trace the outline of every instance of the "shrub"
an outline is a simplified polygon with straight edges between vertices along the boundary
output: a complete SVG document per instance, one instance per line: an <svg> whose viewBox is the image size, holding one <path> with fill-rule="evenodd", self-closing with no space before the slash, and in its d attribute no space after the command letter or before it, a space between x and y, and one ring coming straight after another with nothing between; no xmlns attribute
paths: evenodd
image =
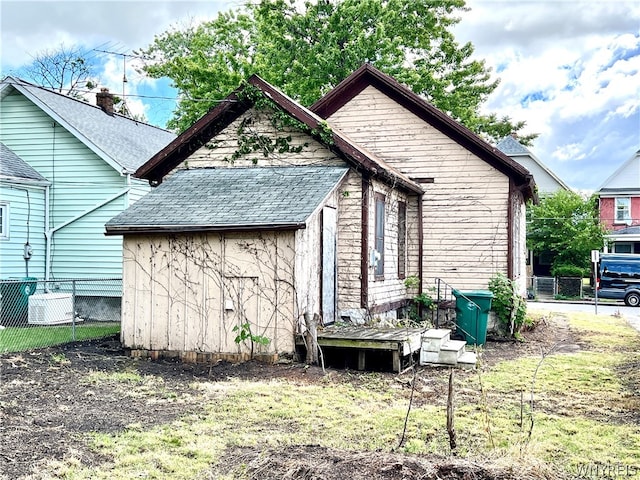
<svg viewBox="0 0 640 480"><path fill-rule="evenodd" d="M559 264L558 266L554 265L551 270L552 275L556 277L579 277L581 278L588 275L582 268L574 265L566 264Z"/></svg>
<svg viewBox="0 0 640 480"><path fill-rule="evenodd" d="M504 332L518 339L521 330L526 320L526 300L519 294L515 283L502 273L498 273L489 281L489 289L493 292L492 309L496 314Z"/></svg>

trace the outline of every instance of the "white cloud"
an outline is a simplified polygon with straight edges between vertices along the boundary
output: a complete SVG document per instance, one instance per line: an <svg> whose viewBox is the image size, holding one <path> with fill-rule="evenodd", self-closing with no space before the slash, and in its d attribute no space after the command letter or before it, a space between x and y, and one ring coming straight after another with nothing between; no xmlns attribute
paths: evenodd
<svg viewBox="0 0 640 480"><path fill-rule="evenodd" d="M467 0L470 11L462 14L462 21L455 30L456 38L462 43L469 41L475 46L477 58L485 60L502 82L485 105L485 110L527 122L526 133L540 133L531 150L569 185L580 188L591 188L640 148L640 3L636 0ZM218 11L240 7L241 1L186 0L160 1L94 1L0 0L0 23L2 71L6 74L29 62L29 56L45 48L55 48L62 43L125 53L148 46L156 35L163 33L171 27L214 17ZM175 91L168 89L169 80L153 80L136 73L133 59L127 58L127 95L147 95L127 98L128 106L137 113L142 110L151 121L162 124L170 115L176 103L172 100L153 97L175 96ZM100 57L106 63L100 81L114 93L122 94L122 56Z"/></svg>
<svg viewBox="0 0 640 480"><path fill-rule="evenodd" d="M596 189L601 181L640 148L640 1L513 1L467 0L472 10L465 14L455 33L459 41L470 41L476 48L477 58L484 59L502 81L485 106L486 110L527 122L526 132L540 134L531 150L569 185L580 188Z"/></svg>

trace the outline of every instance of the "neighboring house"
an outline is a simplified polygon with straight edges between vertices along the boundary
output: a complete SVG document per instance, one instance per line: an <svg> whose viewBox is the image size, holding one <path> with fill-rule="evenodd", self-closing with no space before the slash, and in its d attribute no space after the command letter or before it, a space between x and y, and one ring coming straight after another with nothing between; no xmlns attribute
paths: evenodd
<svg viewBox="0 0 640 480"><path fill-rule="evenodd" d="M104 236L104 222L128 207L150 190L148 184L132 175L139 166L176 137L173 133L113 113L113 97L105 89L97 95L98 107L11 77L5 77L0 86L0 140L5 146L2 150L2 176L0 180L0 199L3 232L0 241L0 280L29 276L48 281L75 278L120 278L122 274L122 239ZM25 244L31 245L29 259L25 261Z"/></svg>
<svg viewBox="0 0 640 480"><path fill-rule="evenodd" d="M536 184L538 195L541 197L552 194L560 190L572 190L565 183L527 148L520 143L514 135L509 135L502 139L495 147L527 169L533 176ZM551 253L547 252L535 252L529 251L528 272L527 276L551 276L550 270L554 259Z"/></svg>
<svg viewBox="0 0 640 480"><path fill-rule="evenodd" d="M131 175L147 159L175 138L175 134L113 113L113 96L104 90L97 94L97 106L36 86L16 78L7 77L0 83L0 141L4 146L2 150L2 176L0 180L0 213L2 217L2 235L0 239L0 280L22 280L31 294L36 290L32 278L36 278L39 292L75 294L75 311L86 318L99 319L119 319L121 291L117 283L95 281L99 279L120 279L122 275L122 239L104 236L104 223L150 190L148 183ZM23 288L5 281L2 285L2 321L6 326L25 320L20 296ZM72 284L68 279L83 280Z"/></svg>
<svg viewBox="0 0 640 480"><path fill-rule="evenodd" d="M640 254L640 149L635 154L619 167L601 186L596 193L599 197L599 210L601 223L612 232L606 237L610 245L605 245L605 251L609 250L615 253L627 253Z"/></svg>
<svg viewBox="0 0 640 480"><path fill-rule="evenodd" d="M520 143L514 135L508 135L499 142L496 146L499 150L524 167L533 175L539 196L543 196L554 193L560 190L565 190L569 191L572 189L566 184L525 146Z"/></svg>
<svg viewBox="0 0 640 480"><path fill-rule="evenodd" d="M46 230L45 211L49 188L51 183L0 141L0 246L2 254L2 272L14 272L15 275L44 278L44 262L30 264L30 259L34 252L45 252L45 238L42 233Z"/></svg>
<svg viewBox="0 0 640 480"><path fill-rule="evenodd" d="M233 342L239 331L272 339L270 344L255 346L262 355L293 351L294 334L313 316L326 324L338 319L360 322L377 317L395 317L411 299L403 282L409 275L419 278L419 292L426 291L438 276L456 288L484 288L498 271L522 281L525 261L525 201L534 197L535 184L529 172L388 76L366 64L315 105L315 114L255 76L135 172L159 187L106 225L108 235L124 235L124 291L122 337L125 348L177 352L185 358L197 358L198 354L248 356L249 346Z"/></svg>

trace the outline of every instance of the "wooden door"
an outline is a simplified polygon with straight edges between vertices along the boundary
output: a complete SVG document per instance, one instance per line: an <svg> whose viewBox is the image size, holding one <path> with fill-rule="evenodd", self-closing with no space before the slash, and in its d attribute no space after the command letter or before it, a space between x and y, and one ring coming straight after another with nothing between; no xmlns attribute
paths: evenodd
<svg viewBox="0 0 640 480"><path fill-rule="evenodd" d="M337 219L336 208L324 207L322 213L322 282L321 286L322 298L322 312L323 322L325 325L334 323L336 319L336 292L337 274L336 237Z"/></svg>

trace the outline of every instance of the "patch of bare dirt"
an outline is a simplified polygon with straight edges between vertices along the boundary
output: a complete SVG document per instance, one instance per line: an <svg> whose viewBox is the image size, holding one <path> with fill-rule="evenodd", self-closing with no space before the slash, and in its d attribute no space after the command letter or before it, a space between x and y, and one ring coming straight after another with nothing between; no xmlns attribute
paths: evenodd
<svg viewBox="0 0 640 480"><path fill-rule="evenodd" d="M371 377L353 371L331 370L326 376L321 368L294 364L268 365L252 362L236 365L223 362L213 366L167 361L151 361L127 357L114 337L106 340L85 342L17 354L0 355L0 478L14 480L28 477L44 463L66 457L71 451L87 467L99 465L106 461L85 444L87 432L112 433L123 431L128 425L135 424L145 428L168 423L183 415L197 412L203 402L196 401L201 392L193 387L194 382L224 381L233 378L262 380L280 378L303 383L328 382L371 383ZM252 479L391 479L506 479L527 478L499 470L449 459L439 459L397 454L343 452L316 446L302 446L278 450L263 451L244 449L229 451L231 469L245 463ZM482 359L487 364L523 355L536 354L551 347L565 336L572 345L571 336L566 324L547 318L534 331L525 333L526 343L488 342ZM446 397L444 378L447 371L434 369L424 371L420 376L420 388L413 405L429 402L442 402ZM376 379L381 382L381 388L392 387L401 395L410 395L411 374L378 373ZM114 377L125 372L133 373L131 383ZM136 394L136 388L147 387L147 394Z"/></svg>
<svg viewBox="0 0 640 480"><path fill-rule="evenodd" d="M577 341L575 334L571 331L565 317L555 314L549 314L539 318L533 329L522 332L523 341L517 341L513 339L502 338L489 335L487 344L485 346L483 356L483 362L489 365L502 361L515 359L524 356L539 356L550 353L572 353L580 350L581 348Z"/></svg>
<svg viewBox="0 0 640 480"><path fill-rule="evenodd" d="M250 480L432 480L527 480L558 479L557 475L550 476L548 472L538 471L530 467L508 468L499 468L459 459L423 455L421 456L396 453L368 452L348 452L315 445L303 445L262 451L252 448L237 448L227 451L225 457L231 459L223 471L213 472L226 474L240 472Z"/></svg>

